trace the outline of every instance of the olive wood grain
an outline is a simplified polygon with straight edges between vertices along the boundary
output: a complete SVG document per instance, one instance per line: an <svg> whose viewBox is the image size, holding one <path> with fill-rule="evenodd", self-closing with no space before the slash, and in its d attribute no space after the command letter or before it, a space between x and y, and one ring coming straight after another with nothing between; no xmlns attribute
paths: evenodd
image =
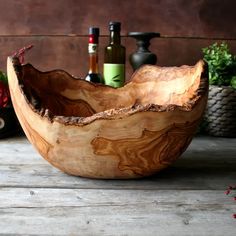
<svg viewBox="0 0 236 236"><path fill-rule="evenodd" d="M63 70L58 70L46 72L37 71L31 64L21 65L17 58L8 57L8 73L11 96L16 113L28 139L45 159L54 166L69 174L95 178L136 178L151 175L173 163L185 150L190 143L202 116L207 102L208 82L203 61L199 61L195 66L170 67L144 66L134 73L131 79L124 87L117 89L103 85L95 84L73 77Z"/></svg>

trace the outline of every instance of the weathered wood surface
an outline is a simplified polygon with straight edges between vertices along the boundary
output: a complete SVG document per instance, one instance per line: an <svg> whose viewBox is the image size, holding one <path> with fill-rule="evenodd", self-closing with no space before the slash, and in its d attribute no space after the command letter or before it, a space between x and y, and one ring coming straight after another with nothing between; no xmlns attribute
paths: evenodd
<svg viewBox="0 0 236 236"><path fill-rule="evenodd" d="M115 235L135 235L188 236L223 236L235 236L236 222L231 215L236 212L236 204L230 197L225 195L224 191L229 184L235 184L236 178L236 139L232 139L201 137L196 137L186 152L173 166L153 177L144 179L123 181L119 180L94 180L70 176L64 174L52 167L39 156L24 136L0 140L0 235L7 235Z"/></svg>
<svg viewBox="0 0 236 236"><path fill-rule="evenodd" d="M27 59L41 70L64 69L75 75L83 77L86 75L88 68L88 55L87 51L88 31L88 26L98 26L101 30L99 63L100 61L100 70L102 73L103 55L104 48L108 41L108 22L111 20L118 20L122 22L122 33L123 37L122 42L127 50L127 72L127 80L131 74L132 70L128 62L128 56L136 49L135 40L126 37L127 33L131 31L139 31L143 32L152 31L160 32L163 38L151 40L151 50L158 55L158 65L170 65L195 64L202 56L201 51L202 47L206 47L216 41L220 42L224 40L230 45L233 53L236 53L236 26L235 28L236 15L234 10L236 7L236 1L232 0L223 1L219 0L199 0L193 1L171 0L166 1L148 0L150 1L136 0L129 1L123 0L90 0L86 1L80 0L37 1L27 0L0 0L0 9L2 9L0 16L0 49L1 53L0 62L0 69L6 72L6 61L7 57L17 50L29 44L34 44L35 48L33 52L28 54Z"/></svg>
<svg viewBox="0 0 236 236"><path fill-rule="evenodd" d="M6 65L8 56L12 55L13 53L21 48L30 44L34 45L33 49L26 53L25 62L29 62L41 71L46 71L56 69L63 69L75 76L84 78L88 70L88 53L87 51L88 37L86 36L16 36L18 37L10 36L0 37L0 49L1 53L0 62L0 67L3 71L7 71ZM156 54L158 58L157 64L160 66L179 66L184 64L189 65L194 65L197 61L203 57L202 49L217 41L222 43L222 40L207 39L167 38L156 38L151 41L150 50ZM129 62L129 55L136 50L136 44L135 40L127 37L122 37L122 43L126 48L126 80L130 79L133 72ZM110 39L106 36L100 38L99 53L99 69L101 73L103 72L104 49ZM225 40L229 45L232 52L236 53L236 40Z"/></svg>
<svg viewBox="0 0 236 236"><path fill-rule="evenodd" d="M227 198L221 198L222 192L214 192L202 191L201 196L196 192L185 192L181 191L177 194L169 191L165 192L151 191L146 192L140 191L123 191L107 190L104 195L104 191L85 191L75 190L71 191L67 190L60 191L51 189L43 191L31 189L21 189L15 192L19 198L15 204L5 204L1 207L0 220L0 229L2 234L43 235L115 235L141 235L177 235L209 235L219 236L226 235L231 236L235 235L235 220L230 217L230 213L236 209L233 203L222 203L230 200ZM11 193L6 194L2 194L5 198L12 199ZM213 197L216 201L212 201Z"/></svg>
<svg viewBox="0 0 236 236"><path fill-rule="evenodd" d="M63 35L74 34L83 35L87 34L89 26L95 25L101 28L101 35L108 35L107 25L110 20L118 20L122 22L122 33L125 34L130 31L157 31L164 35L180 36L215 37L235 38L236 32L234 23L236 18L234 9L236 5L234 0L220 1L222 0L199 0L193 1L171 0L162 1L152 0L145 1L141 0L134 0L130 1L122 0L87 0L86 2L82 0L59 0L55 1L9 0L0 0L0 8L3 9L0 18L1 23L0 28L1 35Z"/></svg>

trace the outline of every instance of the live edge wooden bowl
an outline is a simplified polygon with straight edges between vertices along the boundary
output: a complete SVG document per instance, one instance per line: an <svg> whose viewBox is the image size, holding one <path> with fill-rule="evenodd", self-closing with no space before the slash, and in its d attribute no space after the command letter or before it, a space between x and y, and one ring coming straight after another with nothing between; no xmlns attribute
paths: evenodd
<svg viewBox="0 0 236 236"><path fill-rule="evenodd" d="M205 109L208 93L208 80L205 71L204 61L200 61L194 66L168 67L160 67L148 65L142 67L134 73L130 81L123 87L116 89L108 86L95 84L73 77L61 69L42 73L29 64L21 65L18 58L8 57L8 74L10 91L13 105L21 125L28 139L45 159L54 166L66 173L73 175L94 178L137 178L151 175L170 165L184 152L190 143Z"/></svg>

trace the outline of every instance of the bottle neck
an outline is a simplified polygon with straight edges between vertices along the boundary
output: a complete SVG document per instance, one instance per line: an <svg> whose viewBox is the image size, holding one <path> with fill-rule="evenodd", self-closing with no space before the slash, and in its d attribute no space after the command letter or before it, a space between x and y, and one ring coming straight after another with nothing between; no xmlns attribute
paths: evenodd
<svg viewBox="0 0 236 236"><path fill-rule="evenodd" d="M120 44L121 42L120 31L110 31L110 44Z"/></svg>
<svg viewBox="0 0 236 236"><path fill-rule="evenodd" d="M89 43L88 49L89 55L89 69L88 73L90 74L92 73L96 73L96 75L99 71L98 70L98 46L97 44L93 44Z"/></svg>

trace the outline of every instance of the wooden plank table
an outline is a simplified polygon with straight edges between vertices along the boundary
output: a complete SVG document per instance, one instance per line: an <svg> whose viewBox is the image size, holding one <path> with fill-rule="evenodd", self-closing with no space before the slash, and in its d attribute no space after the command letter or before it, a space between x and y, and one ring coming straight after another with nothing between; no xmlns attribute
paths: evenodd
<svg viewBox="0 0 236 236"><path fill-rule="evenodd" d="M132 235L136 236L153 235L194 236L198 235L219 236L236 235L236 220L231 215L236 212L236 204L232 197L226 196L224 192L228 185L236 184L236 139L196 137L184 155L172 166L153 177L137 180L94 180L66 175L48 164L34 149L24 136L0 140L0 235L7 235L103 235Z"/></svg>

